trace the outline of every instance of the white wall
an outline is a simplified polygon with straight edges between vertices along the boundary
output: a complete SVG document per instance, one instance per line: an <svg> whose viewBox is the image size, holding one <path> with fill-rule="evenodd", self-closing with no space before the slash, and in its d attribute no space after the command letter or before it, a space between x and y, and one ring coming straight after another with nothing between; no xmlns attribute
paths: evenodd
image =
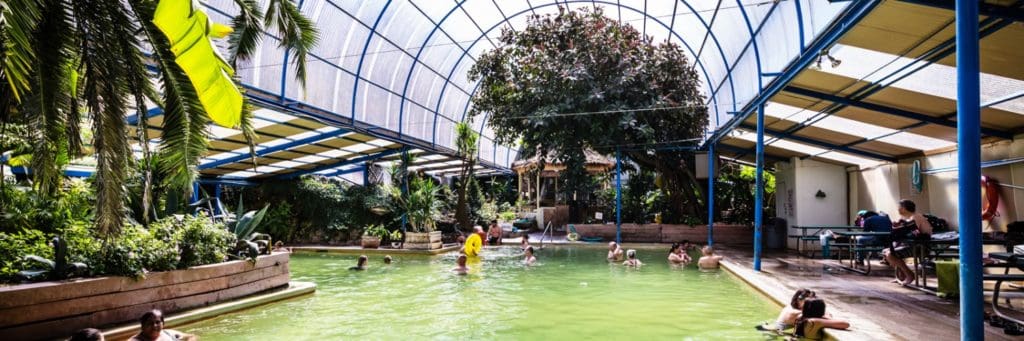
<svg viewBox="0 0 1024 341"><path fill-rule="evenodd" d="M844 167L811 160L802 160L794 158L787 162L776 163L776 215L785 218L791 228L787 233L791 235L800 234L801 230L793 228L791 226L814 225L848 225L850 221L848 208L847 181L847 174ZM790 238L788 242L790 248L796 248L796 241ZM825 198L815 197L819 190L825 193Z"/></svg>
<svg viewBox="0 0 1024 341"><path fill-rule="evenodd" d="M957 152L955 150L902 160L897 164L889 164L867 169L850 172L851 186L856 186L857 191L851 191L851 208L881 210L895 215L898 201L905 198L915 201L919 213L930 213L946 219L954 229L958 224L958 175L955 169L957 165ZM1024 219L1024 190L1002 187L1000 191L1000 203L997 211L1000 215L992 221L991 227L987 222L983 226L983 230L1004 230L1007 223ZM1011 141L1000 141L982 145L981 161L1003 160L1024 157L1024 138ZM1015 164L983 168L981 173L1002 183L1017 186L1024 186L1024 162ZM949 171L924 175L924 185L919 193L910 186L910 174L911 164L916 160L921 160L923 170L949 169Z"/></svg>

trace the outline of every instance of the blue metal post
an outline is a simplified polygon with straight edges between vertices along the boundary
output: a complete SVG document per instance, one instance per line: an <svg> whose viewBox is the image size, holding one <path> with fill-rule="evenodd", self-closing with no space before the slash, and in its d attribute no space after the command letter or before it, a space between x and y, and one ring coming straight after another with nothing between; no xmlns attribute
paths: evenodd
<svg viewBox="0 0 1024 341"><path fill-rule="evenodd" d="M762 248L761 241L763 218L763 199L764 185L763 181L764 157L764 104L758 105L757 118L756 166L755 198L754 241L753 267L755 271L761 271L761 250Z"/></svg>
<svg viewBox="0 0 1024 341"><path fill-rule="evenodd" d="M621 243L621 222L622 200L621 175L621 157L619 149L617 147L616 152L616 173L615 171L616 179L616 243Z"/></svg>
<svg viewBox="0 0 1024 341"><path fill-rule="evenodd" d="M191 198L190 204L199 201L199 192L200 188L199 186L199 182L197 181L198 182L193 182L193 186L191 195L190 200Z"/></svg>
<svg viewBox="0 0 1024 341"><path fill-rule="evenodd" d="M409 181L408 166L406 162L408 159L407 152L407 148L403 148L401 154L401 172L403 175L400 186L403 196L407 195L409 189L408 188ZM407 229L408 217L408 212L402 215L401 225L401 229L404 236Z"/></svg>
<svg viewBox="0 0 1024 341"><path fill-rule="evenodd" d="M363 170L363 186L368 186L370 185L369 176L370 166L368 163L364 163Z"/></svg>
<svg viewBox="0 0 1024 341"><path fill-rule="evenodd" d="M981 262L982 248L981 240L980 183L980 82L978 20L979 3L974 0L957 0L956 5L956 60L958 85L957 92L958 181L959 191L958 220L960 235L960 270L959 275L961 340L984 340L982 270Z"/></svg>
<svg viewBox="0 0 1024 341"><path fill-rule="evenodd" d="M216 204L214 207L215 212L212 214L216 215L214 216L221 215L223 211L221 201L221 195L222 191L221 184L215 184L214 187L214 191L216 200Z"/></svg>
<svg viewBox="0 0 1024 341"><path fill-rule="evenodd" d="M716 158L714 154L714 144L709 144L707 159L708 165L708 193L707 197L708 217L708 228L707 245L713 245L713 232L714 208L714 162Z"/></svg>

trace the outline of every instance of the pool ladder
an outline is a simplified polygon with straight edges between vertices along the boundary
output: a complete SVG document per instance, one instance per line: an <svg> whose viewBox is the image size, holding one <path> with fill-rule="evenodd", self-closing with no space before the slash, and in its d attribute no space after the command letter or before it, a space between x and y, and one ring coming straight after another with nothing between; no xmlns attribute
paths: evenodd
<svg viewBox="0 0 1024 341"><path fill-rule="evenodd" d="M540 247L543 248L545 237L550 238L550 240L553 240L553 225L551 221L548 221L542 233L540 240Z"/></svg>

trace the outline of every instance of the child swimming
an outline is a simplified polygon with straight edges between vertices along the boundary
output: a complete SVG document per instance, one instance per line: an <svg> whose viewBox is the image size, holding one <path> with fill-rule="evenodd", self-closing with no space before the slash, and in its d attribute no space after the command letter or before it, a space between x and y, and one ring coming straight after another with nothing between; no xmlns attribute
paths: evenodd
<svg viewBox="0 0 1024 341"><path fill-rule="evenodd" d="M698 260L698 265L700 269L715 269L719 268L719 261L724 257L720 256L714 255L714 249L710 246L704 246L702 249L703 256Z"/></svg>

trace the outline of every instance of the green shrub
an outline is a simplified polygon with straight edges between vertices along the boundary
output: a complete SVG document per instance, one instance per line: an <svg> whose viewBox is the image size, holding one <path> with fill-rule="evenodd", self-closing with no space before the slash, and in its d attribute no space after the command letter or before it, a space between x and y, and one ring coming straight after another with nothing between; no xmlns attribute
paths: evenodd
<svg viewBox="0 0 1024 341"><path fill-rule="evenodd" d="M28 269L31 265L24 261L24 256L34 254L46 258L53 258L53 250L48 244L45 234L37 230L23 230L19 232L13 233L0 232L0 281L10 281L14 280L16 273L19 271Z"/></svg>
<svg viewBox="0 0 1024 341"><path fill-rule="evenodd" d="M209 218L202 215L195 216L185 216L178 227L178 241L181 252L181 259L178 268L183 268L221 262L226 261L229 251L236 245L236 236L231 232L227 231L223 224L210 222Z"/></svg>
<svg viewBox="0 0 1024 341"><path fill-rule="evenodd" d="M292 218L292 207L290 203L286 201L282 201L271 205L263 219L261 226L263 231L277 240L291 240L291 231L293 231L294 226Z"/></svg>

